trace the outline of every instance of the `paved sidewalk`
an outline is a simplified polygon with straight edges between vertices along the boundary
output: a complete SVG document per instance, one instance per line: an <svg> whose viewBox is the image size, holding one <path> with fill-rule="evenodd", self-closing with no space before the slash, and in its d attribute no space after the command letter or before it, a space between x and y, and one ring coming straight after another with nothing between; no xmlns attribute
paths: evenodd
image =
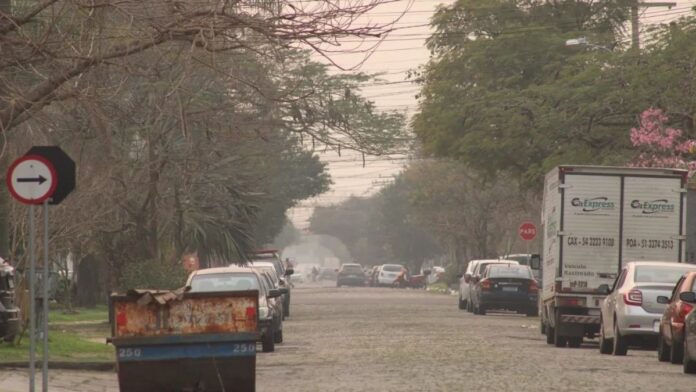
<svg viewBox="0 0 696 392"><path fill-rule="evenodd" d="M49 370L49 390L52 392L118 392L118 385L116 374L112 372L94 372L59 370ZM29 373L28 369L2 369L0 372L0 392L24 392L28 391L29 377ZM42 380L41 371L36 374L36 390L41 391Z"/></svg>

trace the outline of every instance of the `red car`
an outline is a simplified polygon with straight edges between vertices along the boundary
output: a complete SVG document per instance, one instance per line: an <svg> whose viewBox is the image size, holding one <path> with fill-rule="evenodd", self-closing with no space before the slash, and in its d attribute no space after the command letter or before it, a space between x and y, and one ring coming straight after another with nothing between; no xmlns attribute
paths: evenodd
<svg viewBox="0 0 696 392"><path fill-rule="evenodd" d="M685 318L694 308L694 304L683 301L680 296L683 292L694 292L694 282L696 279L696 272L689 272L681 277L673 290L670 298L663 296L657 297L657 302L668 305L664 312L659 324L658 343L657 351L659 361L664 362L670 361L675 364L682 363L684 351L684 322Z"/></svg>

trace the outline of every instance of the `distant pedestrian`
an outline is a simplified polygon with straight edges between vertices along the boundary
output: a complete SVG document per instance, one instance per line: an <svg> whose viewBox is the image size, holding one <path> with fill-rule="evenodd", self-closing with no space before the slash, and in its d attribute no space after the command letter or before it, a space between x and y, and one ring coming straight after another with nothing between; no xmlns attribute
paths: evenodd
<svg viewBox="0 0 696 392"><path fill-rule="evenodd" d="M316 282L319 271L316 266L313 266L311 272L312 282Z"/></svg>

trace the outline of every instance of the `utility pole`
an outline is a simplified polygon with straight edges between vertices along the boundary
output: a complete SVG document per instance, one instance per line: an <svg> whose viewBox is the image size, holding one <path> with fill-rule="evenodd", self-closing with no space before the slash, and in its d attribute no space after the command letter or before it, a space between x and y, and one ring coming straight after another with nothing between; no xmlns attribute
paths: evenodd
<svg viewBox="0 0 696 392"><path fill-rule="evenodd" d="M645 2L636 0L631 7L631 17L632 39L632 48L636 50L636 51L640 51L640 31L639 10L643 8L663 7L667 7L669 9L677 5L676 2Z"/></svg>

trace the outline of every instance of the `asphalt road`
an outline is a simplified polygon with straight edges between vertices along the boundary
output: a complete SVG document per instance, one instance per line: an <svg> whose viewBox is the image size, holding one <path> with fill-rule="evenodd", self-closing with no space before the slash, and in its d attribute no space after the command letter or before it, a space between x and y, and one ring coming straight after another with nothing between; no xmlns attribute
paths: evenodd
<svg viewBox="0 0 696 392"><path fill-rule="evenodd" d="M293 294L293 313L284 326L285 343L278 346L275 353L258 355L257 391L261 392L362 391L462 391L478 390L499 391L696 391L696 376L683 375L680 366L658 363L654 351L631 350L627 357L600 356L596 344L591 342L578 349L560 349L547 345L538 329L538 319L515 315L490 313L486 316L475 316L457 309L455 297L421 291L388 289L318 287L297 287ZM114 373L52 371L51 391L109 392L118 390ZM25 371L0 371L0 392L27 391Z"/></svg>

